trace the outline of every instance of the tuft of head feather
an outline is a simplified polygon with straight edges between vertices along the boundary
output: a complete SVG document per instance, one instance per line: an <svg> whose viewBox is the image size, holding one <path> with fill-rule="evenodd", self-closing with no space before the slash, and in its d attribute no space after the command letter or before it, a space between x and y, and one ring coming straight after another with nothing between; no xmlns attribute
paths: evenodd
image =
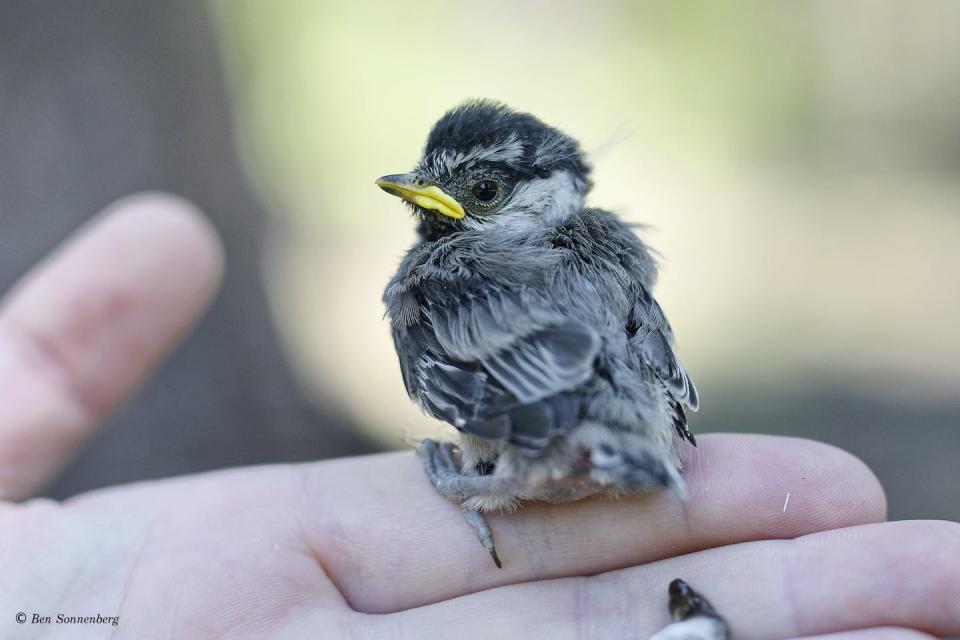
<svg viewBox="0 0 960 640"><path fill-rule="evenodd" d="M584 193L590 189L590 167L576 141L559 130L544 123L531 114L515 111L501 103L488 100L470 100L448 111L434 126L427 139L420 168L428 170L436 175L447 175L472 163L483 162L502 164L525 178L545 178L557 172L570 172Z"/></svg>

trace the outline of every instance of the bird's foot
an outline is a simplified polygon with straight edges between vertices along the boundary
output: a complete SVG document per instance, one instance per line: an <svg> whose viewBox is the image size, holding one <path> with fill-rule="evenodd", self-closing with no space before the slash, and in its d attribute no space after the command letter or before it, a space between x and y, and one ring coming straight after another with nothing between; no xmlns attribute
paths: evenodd
<svg viewBox="0 0 960 640"><path fill-rule="evenodd" d="M418 448L418 452L422 458L424 470L428 478L435 489L446 497L456 500L462 500L468 497L465 490L466 475L462 472L458 459L456 448L452 443L446 442L439 443L431 439L424 439Z"/></svg>
<svg viewBox="0 0 960 640"><path fill-rule="evenodd" d="M490 555L498 569L502 568L502 564L497 552L494 542L492 531L484 515L480 511L464 508L463 510L464 516L467 521L473 528L478 539Z"/></svg>
<svg viewBox="0 0 960 640"><path fill-rule="evenodd" d="M437 491L449 498L459 501L463 501L472 498L489 498L491 502L499 498L510 499L523 494L524 485L520 481L508 478L499 478L493 475L476 475L466 474L462 471L456 446L447 442L439 443L430 439L423 439L417 451L422 456L425 473Z"/></svg>
<svg viewBox="0 0 960 640"><path fill-rule="evenodd" d="M461 469L455 446L447 442L439 443L426 438L421 443L418 451L422 457L425 472L432 485L444 496L462 502L469 499L490 495L497 495L498 482L490 476L475 476L464 474ZM492 531L483 513L476 509L463 506L464 517L471 526L480 542L488 552L498 568L502 567L493 539ZM502 492L509 487L498 487Z"/></svg>
<svg viewBox="0 0 960 640"><path fill-rule="evenodd" d="M730 636L729 626L707 599L682 580L676 579L669 584L669 610L675 622L669 625L650 638L650 640L729 640Z"/></svg>

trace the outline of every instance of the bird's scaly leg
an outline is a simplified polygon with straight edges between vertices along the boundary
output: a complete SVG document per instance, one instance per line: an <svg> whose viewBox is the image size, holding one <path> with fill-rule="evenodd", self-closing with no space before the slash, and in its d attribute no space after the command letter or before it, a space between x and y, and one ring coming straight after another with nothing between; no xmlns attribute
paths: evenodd
<svg viewBox="0 0 960 640"><path fill-rule="evenodd" d="M513 497L522 493L525 484L517 479L500 478L490 475L475 476L462 473L456 457L456 447L449 442L438 443L430 439L423 439L417 452L422 456L425 473L433 486L444 496L458 501L476 497Z"/></svg>
<svg viewBox="0 0 960 640"><path fill-rule="evenodd" d="M444 496L461 502L469 498L485 496L490 497L514 497L522 485L514 480L496 478L492 476L475 476L464 474L456 458L455 447L450 442L438 443L430 439L424 439L417 450L422 457L425 472L432 485ZM479 510L463 507L464 517L474 530L478 539L491 556L498 569L502 566L495 547L492 532L483 514Z"/></svg>
<svg viewBox="0 0 960 640"><path fill-rule="evenodd" d="M503 567L495 547L492 532L487 522L485 517L480 511L472 509L464 508L463 513L467 521L473 528L477 537L481 543L487 550L498 569Z"/></svg>

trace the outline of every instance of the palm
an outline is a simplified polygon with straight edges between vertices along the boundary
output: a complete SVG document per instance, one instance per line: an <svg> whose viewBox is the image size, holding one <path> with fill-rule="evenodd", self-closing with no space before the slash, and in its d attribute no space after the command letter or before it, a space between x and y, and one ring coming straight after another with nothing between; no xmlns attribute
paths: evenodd
<svg viewBox="0 0 960 640"><path fill-rule="evenodd" d="M549 637L644 638L666 623L666 584L680 576L707 594L730 621L737 639L806 636L861 629L839 637L922 637L908 628L939 634L960 634L960 529L946 522L873 524L884 519L884 497L874 478L858 461L840 451L807 441L757 436L705 436L686 473L692 498L684 504L666 493L614 503L592 500L565 506L532 505L511 516L491 518L505 566L498 572L452 505L435 494L412 454L392 454L311 464L241 469L93 492L60 504L34 501L0 510L0 546L4 551L0 590L0 636L18 638L63 631L62 627L15 624L14 613L120 616L119 626L71 628L84 637L296 637ZM0 393L5 394L0 424L0 485L9 497L24 495L44 478L107 409L129 392L144 370L180 336L213 287L217 266L214 246L202 228L170 201L140 201L103 222L30 279L5 306L0 325ZM131 291L141 279L96 269L92 257L115 242L123 242L140 270L154 270L151 291ZM122 315L105 303L67 327L49 322L82 294L85 300L133 300Z"/></svg>

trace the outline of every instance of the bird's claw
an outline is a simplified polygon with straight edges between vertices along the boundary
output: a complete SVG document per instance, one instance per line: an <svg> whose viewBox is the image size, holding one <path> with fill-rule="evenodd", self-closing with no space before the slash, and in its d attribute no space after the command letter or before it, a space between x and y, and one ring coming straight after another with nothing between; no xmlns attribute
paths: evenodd
<svg viewBox="0 0 960 640"><path fill-rule="evenodd" d="M422 456L425 472L432 485L443 495L454 500L461 501L468 497L464 489L465 476L461 470L456 447L452 443L446 442L439 443L430 439L423 439L417 451ZM503 567L494 543L492 532L483 514L479 510L463 507L463 515L471 526L480 542L488 552L498 569Z"/></svg>

